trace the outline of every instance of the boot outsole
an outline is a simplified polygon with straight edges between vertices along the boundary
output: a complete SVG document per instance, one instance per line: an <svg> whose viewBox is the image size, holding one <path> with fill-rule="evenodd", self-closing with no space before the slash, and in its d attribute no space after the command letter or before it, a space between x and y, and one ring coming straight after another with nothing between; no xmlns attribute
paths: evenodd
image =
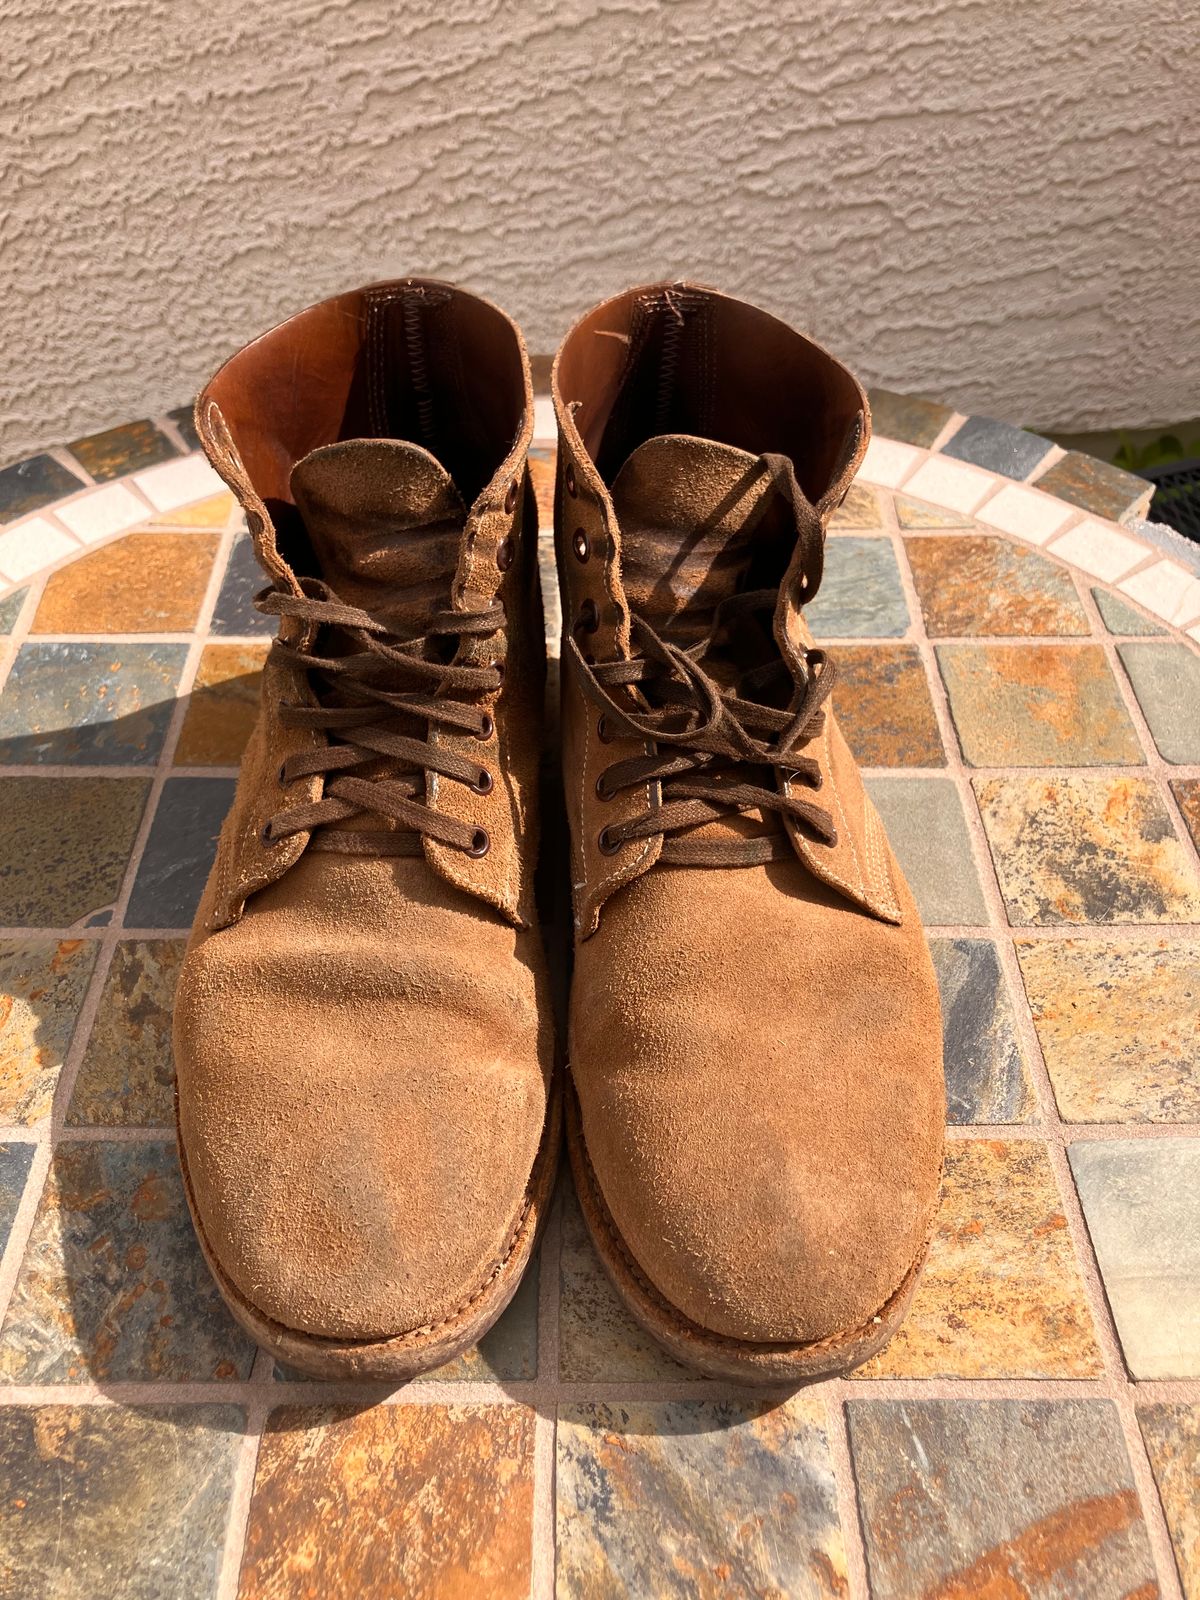
<svg viewBox="0 0 1200 1600"><path fill-rule="evenodd" d="M755 1342L715 1333L691 1321L656 1289L638 1265L606 1205L585 1144L580 1107L572 1084L566 1088L566 1121L568 1150L578 1198L592 1241L617 1292L640 1326L676 1359L711 1377L753 1386L796 1384L847 1371L869 1359L886 1345L904 1320L927 1255L926 1244L893 1294L873 1317L859 1326L810 1343Z"/></svg>
<svg viewBox="0 0 1200 1600"><path fill-rule="evenodd" d="M357 1341L323 1337L292 1329L266 1316L242 1295L227 1276L208 1241L193 1195L184 1147L176 1122L177 1141L185 1194L204 1258L225 1302L240 1325L278 1361L312 1376L332 1381L404 1382L444 1365L474 1346L490 1329L512 1300L533 1252L553 1192L561 1140L562 1106L560 1075L556 1072L551 1086L545 1126L529 1182L525 1207L502 1262L491 1276L467 1299L459 1312L435 1325L382 1339Z"/></svg>

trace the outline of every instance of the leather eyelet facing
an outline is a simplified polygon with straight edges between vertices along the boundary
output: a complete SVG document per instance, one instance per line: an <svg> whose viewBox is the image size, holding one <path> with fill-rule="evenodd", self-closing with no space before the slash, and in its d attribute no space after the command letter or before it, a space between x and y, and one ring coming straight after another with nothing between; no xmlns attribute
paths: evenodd
<svg viewBox="0 0 1200 1600"><path fill-rule="evenodd" d="M584 528L577 528L574 533L572 541L572 547L577 560L581 563L586 563L590 555L590 544Z"/></svg>
<svg viewBox="0 0 1200 1600"><path fill-rule="evenodd" d="M504 537L497 547L495 557L497 569L501 572L506 572L512 564L514 552L512 537Z"/></svg>
<svg viewBox="0 0 1200 1600"><path fill-rule="evenodd" d="M621 842L612 840L609 828L602 828L597 837L597 847L603 855L610 856L618 852L622 847Z"/></svg>
<svg viewBox="0 0 1200 1600"><path fill-rule="evenodd" d="M568 463L565 472L565 485L568 495L574 499L577 495L577 486L575 473L573 464Z"/></svg>
<svg viewBox="0 0 1200 1600"><path fill-rule="evenodd" d="M614 736L608 732L607 721L605 716L601 715L598 720L596 726L596 730L597 736L601 742L606 744L611 743Z"/></svg>
<svg viewBox="0 0 1200 1600"><path fill-rule="evenodd" d="M515 508L518 494L518 485L516 479L510 482L505 496L504 505L504 510L506 514L511 514Z"/></svg>
<svg viewBox="0 0 1200 1600"><path fill-rule="evenodd" d="M602 801L611 801L615 795L615 791L610 788L606 781L606 775L602 773L597 777L595 785L595 793L597 798Z"/></svg>
<svg viewBox="0 0 1200 1600"><path fill-rule="evenodd" d="M474 736L481 741L487 741L491 739L495 730L494 720L490 713L484 713L480 729Z"/></svg>
<svg viewBox="0 0 1200 1600"><path fill-rule="evenodd" d="M493 780L491 772L485 768L480 768L478 779L470 786L476 794L485 796L491 793L493 786Z"/></svg>
<svg viewBox="0 0 1200 1600"><path fill-rule="evenodd" d="M486 829L480 828L475 830L471 843L466 852L468 856L478 859L486 855L490 846L490 837Z"/></svg>
<svg viewBox="0 0 1200 1600"><path fill-rule="evenodd" d="M598 608L594 600L587 598L582 602L575 626L576 630L591 634L596 632L599 626L599 613Z"/></svg>

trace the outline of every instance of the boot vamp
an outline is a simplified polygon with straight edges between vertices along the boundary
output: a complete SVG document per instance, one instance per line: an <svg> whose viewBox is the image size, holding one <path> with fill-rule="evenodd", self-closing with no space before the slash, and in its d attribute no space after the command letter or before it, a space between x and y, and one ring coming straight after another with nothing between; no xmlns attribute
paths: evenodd
<svg viewBox="0 0 1200 1600"><path fill-rule="evenodd" d="M719 1334L756 1341L807 1342L863 1326L881 1309L919 1259L929 1234L940 1174L945 1103L936 981L911 895L902 887L903 923L899 928L862 914L819 884L796 859L754 867L719 869L657 867L607 902L598 931L578 949L571 1004L571 1071L580 1101L587 1152L604 1201L643 1275L688 1319Z"/></svg>
<svg viewBox="0 0 1200 1600"><path fill-rule="evenodd" d="M294 1330L338 1338L386 1338L453 1318L481 1290L513 1242L542 1135L553 1051L538 932L513 928L487 907L439 879L420 858L382 858L310 852L280 881L251 899L240 922L193 944L180 978L175 1025L181 1144L205 1240L237 1290L264 1314Z"/></svg>

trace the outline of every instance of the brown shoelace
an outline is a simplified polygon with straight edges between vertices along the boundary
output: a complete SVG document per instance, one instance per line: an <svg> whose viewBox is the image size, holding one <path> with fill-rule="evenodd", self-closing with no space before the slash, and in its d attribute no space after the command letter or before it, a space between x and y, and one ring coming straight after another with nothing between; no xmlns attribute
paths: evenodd
<svg viewBox="0 0 1200 1600"><path fill-rule="evenodd" d="M596 793L604 801L622 790L646 784L658 785L657 801L644 815L606 826L599 835L600 850L610 854L635 839L662 836L661 862L678 865L741 866L785 858L792 850L782 829L751 838L673 838L673 834L751 810L792 820L829 846L838 839L830 811L812 800L779 790L776 774L817 791L823 783L818 761L798 751L824 728L824 705L835 683L835 666L822 649L808 649L790 663L771 642L772 659L739 672L732 686L722 685L702 663L741 621L766 615L760 637L768 638L779 593L769 588L730 596L716 607L708 635L686 650L672 644L639 615L631 615L631 639L641 652L630 659L597 663L587 660L574 639L568 641L590 698L601 708L599 729L602 740L619 733L653 743L653 752L613 763L597 778ZM766 454L760 459L774 489L788 500L794 512L800 553L800 592L806 602L814 596L822 575L824 535L818 516L800 489L789 458Z"/></svg>
<svg viewBox="0 0 1200 1600"><path fill-rule="evenodd" d="M324 582L305 578L299 597L270 588L255 598L258 610L309 624L305 648L276 639L270 652L275 660L306 672L320 702L317 706L281 705L279 716L286 727L318 729L328 734L328 745L287 757L278 774L282 786L319 773L326 778L322 799L276 813L262 832L268 845L301 832L311 833L309 848L346 853L385 855L419 855L422 835L476 856L485 855L490 841L486 831L440 813L423 802L426 774L432 772L487 794L494 780L489 769L409 731L413 723L459 730L490 740L494 726L490 713L466 697L483 697L499 688L504 667L497 661L477 666L436 659L438 653L451 654L455 640L493 636L504 627L505 613L499 601L477 612L437 611L419 637L402 638L365 610L344 604ZM335 827L366 815L400 824L398 829L373 830Z"/></svg>

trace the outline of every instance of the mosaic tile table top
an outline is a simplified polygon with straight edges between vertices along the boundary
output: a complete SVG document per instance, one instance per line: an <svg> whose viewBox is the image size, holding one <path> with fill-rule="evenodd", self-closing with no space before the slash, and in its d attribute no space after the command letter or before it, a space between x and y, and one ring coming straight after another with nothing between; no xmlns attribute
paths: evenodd
<svg viewBox="0 0 1200 1600"><path fill-rule="evenodd" d="M943 996L950 1126L941 1221L908 1324L890 1347L854 1376L786 1394L753 1395L699 1379L660 1353L623 1315L590 1249L568 1181L560 1189L534 1272L480 1349L427 1379L390 1393L312 1382L274 1368L227 1317L192 1242L173 1151L169 1009L186 933L252 718L268 628L248 604L259 582L234 504L199 456L186 413L107 432L0 472L0 1541L0 1595L39 1600L452 1596L1114 1597L1200 1596L1200 561L1144 516L1146 485L1033 436L920 401L876 395L877 441L831 533L826 580L810 619L842 663L836 703L928 923ZM543 445L534 467L546 499L553 448Z"/></svg>

